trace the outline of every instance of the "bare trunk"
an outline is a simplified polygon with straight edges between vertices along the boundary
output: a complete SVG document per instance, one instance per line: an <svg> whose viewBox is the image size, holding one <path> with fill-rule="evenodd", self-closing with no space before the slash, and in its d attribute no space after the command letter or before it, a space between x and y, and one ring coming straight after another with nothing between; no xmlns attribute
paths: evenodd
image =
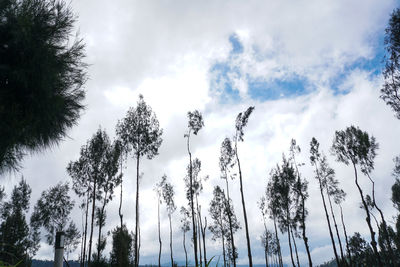
<svg viewBox="0 0 400 267"><path fill-rule="evenodd" d="M158 266L160 267L161 265L161 255L162 245L160 229L160 202L158 198L158 228L159 244L159 249L158 262Z"/></svg>
<svg viewBox="0 0 400 267"><path fill-rule="evenodd" d="M341 255L342 263L343 261L344 265L347 265L347 261L346 263L344 255L341 241L337 224L335 217L335 216L332 205L329 193L327 191L327 195L329 204L332 217L334 224L334 225L336 232L337 237L339 244L340 251Z"/></svg>
<svg viewBox="0 0 400 267"><path fill-rule="evenodd" d="M230 203L231 200L229 194L228 177L226 177L227 198L228 204L230 209L229 209L228 219L229 223L230 233L231 241L231 245L233 257L233 263L234 267L236 267L236 252L235 248L233 231L232 218L231 208L233 209L233 204L231 207Z"/></svg>
<svg viewBox="0 0 400 267"><path fill-rule="evenodd" d="M340 209L341 213L341 220L342 224L345 237L346 244L346 248L349 260L350 266L353 266L352 258L349 246L347 233L344 221L343 213L341 205L339 204Z"/></svg>
<svg viewBox="0 0 400 267"><path fill-rule="evenodd" d="M355 174L355 182L360 194L362 201L363 206L367 216L366 219L367 224L369 228L371 236L371 244L373 248L373 250L379 266L383 266L381 260L379 253L377 249L377 243L375 239L375 233L373 229L371 224L371 220L369 210L364 198L363 192L361 188L358 183L358 179L356 167L354 161L353 163L352 161Z"/></svg>
<svg viewBox="0 0 400 267"><path fill-rule="evenodd" d="M189 145L190 133L190 131L187 138L187 148L189 156L190 162L189 169L190 191L190 195L191 201L190 201L192 220L192 226L194 250L195 264L196 267L198 266L197 244L196 226L195 221L194 203L193 194L193 186L192 167L192 158Z"/></svg>
<svg viewBox="0 0 400 267"><path fill-rule="evenodd" d="M275 239L276 237L277 244L278 256L279 262L279 266L281 266L282 267L283 265L281 250L279 236L278 238L278 233L276 223L275 214L273 218L274 223Z"/></svg>
<svg viewBox="0 0 400 267"><path fill-rule="evenodd" d="M206 248L205 238L207 225L207 220L205 216L205 224L203 228L202 226L202 230L203 244L203 251L204 253L203 252L205 267L207 263Z"/></svg>
<svg viewBox="0 0 400 267"><path fill-rule="evenodd" d="M175 266L174 265L173 256L172 239L172 229L171 214L168 214L169 218L170 228L170 253L171 263L171 267Z"/></svg>
<svg viewBox="0 0 400 267"><path fill-rule="evenodd" d="M292 237L295 250L296 259L297 263L297 266L300 267L299 259L298 255L297 246L295 239L295 237L293 233L293 232L292 228L293 230L292 226L290 229Z"/></svg>
<svg viewBox="0 0 400 267"><path fill-rule="evenodd" d="M100 219L99 226L98 244L97 251L97 262L101 261L100 260L101 254L101 238L102 222L104 214L105 206L106 206L107 192L105 192L105 195L103 201L103 205L101 210L101 214L98 216L100 216L99 221Z"/></svg>
<svg viewBox="0 0 400 267"><path fill-rule="evenodd" d="M85 219L84 237L83 248L83 252L82 265L85 266L86 255L86 251L87 235L88 216L89 204L90 197L89 196L89 190L88 192L86 204Z"/></svg>
<svg viewBox="0 0 400 267"><path fill-rule="evenodd" d="M290 231L290 225L288 225L287 228L288 241L289 243L290 253L292 265L294 267L296 266L294 261L292 248Z"/></svg>
<svg viewBox="0 0 400 267"><path fill-rule="evenodd" d="M269 246L268 241L267 231L266 222L264 216L263 217L263 221L265 232L265 245L264 249L265 251L265 255L266 267L268 267L268 244Z"/></svg>
<svg viewBox="0 0 400 267"><path fill-rule="evenodd" d="M139 249L138 242L140 238L139 229L139 184L139 163L140 159L139 156L139 152L136 156L137 160L136 169L137 173L136 186L136 218L135 223L136 221L135 232L135 244L134 248L135 252L135 258L134 263L135 261L135 267L138 267L139 265Z"/></svg>
<svg viewBox="0 0 400 267"><path fill-rule="evenodd" d="M188 267L188 263L187 252L186 248L185 239L186 232L183 232L183 244L185 255L185 267Z"/></svg>
<svg viewBox="0 0 400 267"><path fill-rule="evenodd" d="M235 143L235 152L238 165L239 174L240 184L241 199L242 203L244 217L245 227L246 236L247 244L248 255L249 263L249 267L251 267L253 266L252 262L252 258L250 240L248 226L246 209L245 204L243 189L242 176L240 161L238 155L237 147L237 143Z"/></svg>
<svg viewBox="0 0 400 267"><path fill-rule="evenodd" d="M119 213L121 228L121 230L123 226L123 222L122 207L122 203L123 187L123 183L122 176L123 178L122 167L122 157L121 160L121 175L120 173L121 177L121 182L120 189L121 187L120 194L120 198L119 209Z"/></svg>
<svg viewBox="0 0 400 267"><path fill-rule="evenodd" d="M92 207L91 224L91 230L89 242L88 262L88 266L90 266L91 260L91 251L92 245L93 229L94 217L95 207L96 193L97 177L95 177L93 190L92 195L93 195L92 202Z"/></svg>

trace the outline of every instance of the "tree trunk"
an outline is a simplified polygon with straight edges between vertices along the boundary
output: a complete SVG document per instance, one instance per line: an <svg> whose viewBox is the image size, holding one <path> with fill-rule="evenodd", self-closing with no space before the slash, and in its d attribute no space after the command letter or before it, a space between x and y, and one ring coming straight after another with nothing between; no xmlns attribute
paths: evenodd
<svg viewBox="0 0 400 267"><path fill-rule="evenodd" d="M369 228L371 236L371 245L372 245L375 256L378 262L378 266L383 266L381 260L379 253L377 249L377 243L375 239L375 233L372 227L371 222L369 210L364 198L363 192L361 188L358 183L358 179L356 167L354 162L352 162L355 174L355 182L360 194L362 201L363 206L367 216L366 219L367 224Z"/></svg>
<svg viewBox="0 0 400 267"><path fill-rule="evenodd" d="M203 252L205 267L207 263L206 248L205 237L207 225L207 220L205 216L205 223L204 228L202 228L203 245Z"/></svg>
<svg viewBox="0 0 400 267"><path fill-rule="evenodd" d="M294 267L296 266L294 261L292 248L290 231L290 225L287 225L287 231L289 246L291 259L292 265Z"/></svg>
<svg viewBox="0 0 400 267"><path fill-rule="evenodd" d="M160 229L160 202L158 198L158 228L159 244L159 249L158 262L158 266L161 267L161 255L162 245Z"/></svg>
<svg viewBox="0 0 400 267"><path fill-rule="evenodd" d="M105 192L105 194L103 204L101 211L100 217L99 220L99 232L98 239L97 256L97 262L100 262L101 250L100 244L101 246L101 238L102 222L104 214L105 206L106 206L107 192Z"/></svg>
<svg viewBox="0 0 400 267"><path fill-rule="evenodd" d="M237 142L235 145L235 152L238 165L239 176L240 182L240 188L242 205L244 217L245 227L246 236L247 244L248 255L249 263L249 267L251 267L253 266L252 259L251 249L249 233L248 226L246 209L245 204L243 189L242 176L240 162L238 155L237 146Z"/></svg>
<svg viewBox="0 0 400 267"><path fill-rule="evenodd" d="M135 223L136 221L135 232L135 244L134 248L135 252L135 258L134 263L135 261L135 267L138 267L139 265L139 249L138 242L140 237L139 234L139 163L140 159L139 156L139 152L136 156L137 160L136 169L137 173L136 186L136 218Z"/></svg>
<svg viewBox="0 0 400 267"><path fill-rule="evenodd" d="M201 236L201 224L200 226L201 216L200 218L199 213L197 213L197 218L198 216L197 223L197 230L199 234L198 238L199 252L199 257L200 261L199 259L200 266L202 266L202 252L201 239L200 234Z"/></svg>
<svg viewBox="0 0 400 267"><path fill-rule="evenodd" d="M92 207L91 224L91 230L89 242L88 263L88 266L90 266L91 260L91 251L92 245L93 229L94 217L95 207L96 193L97 177L95 177L94 182L93 191L92 195L93 195L92 203Z"/></svg>
<svg viewBox="0 0 400 267"><path fill-rule="evenodd" d="M349 246L347 233L344 221L343 213L342 208L343 207L339 204L341 215L341 220L342 224L345 237L346 244L346 248L349 260L350 266L353 266L352 258Z"/></svg>
<svg viewBox="0 0 400 267"><path fill-rule="evenodd" d="M183 232L183 244L185 255L185 267L188 267L188 263L187 252L185 242L185 236L186 232Z"/></svg>
<svg viewBox="0 0 400 267"><path fill-rule="evenodd" d="M123 178L122 167L122 157L121 160L121 183L120 187L121 187L120 195L119 212L119 216L120 218L121 230L123 226L123 222L122 207L122 203L123 183L122 176Z"/></svg>
<svg viewBox="0 0 400 267"><path fill-rule="evenodd" d="M391 266L395 266L394 265L396 261L395 260L394 253L392 249L391 242L389 238L389 234L387 231L387 226L386 221L384 218L384 216L382 210L377 206L375 198L375 184L369 174L367 174L367 176L371 182L372 184L372 193L373 203L375 207L378 211L380 215L382 221L383 227L383 232L385 236L384 240L385 238L386 245L388 248L390 257L392 261Z"/></svg>
<svg viewBox="0 0 400 267"><path fill-rule="evenodd" d="M195 264L196 267L198 266L197 246L196 226L195 221L194 203L193 192L193 186L192 167L192 158L189 145L190 131L187 138L187 148L189 156L190 161L189 168L190 191L190 195L191 201L190 201L192 220L192 226L194 250Z"/></svg>
<svg viewBox="0 0 400 267"><path fill-rule="evenodd" d="M342 262L346 267L347 265L347 263L344 256L342 245L341 241L337 224L335 217L335 216L332 205L329 193L327 189L326 190L326 191L331 213L334 224L335 230L336 230L336 234L338 239L341 256Z"/></svg>
<svg viewBox="0 0 400 267"><path fill-rule="evenodd" d="M278 256L279 262L279 266L282 267L283 267L282 255L281 253L280 240L279 240L277 228L276 223L275 215L273 216L274 226L275 236L277 243Z"/></svg>
<svg viewBox="0 0 400 267"><path fill-rule="evenodd" d="M82 262L83 266L85 266L86 252L87 234L88 217L89 203L90 198L89 194L89 190L88 192L86 204L85 219L84 237L83 250L83 255Z"/></svg>
<svg viewBox="0 0 400 267"><path fill-rule="evenodd" d="M172 239L172 229L171 214L168 214L169 218L170 228L170 253L171 263L171 267L175 266L174 265L173 256Z"/></svg>
<svg viewBox="0 0 400 267"><path fill-rule="evenodd" d="M268 241L267 231L266 222L264 217L263 215L263 220L265 232L265 245L264 249L265 251L265 255L266 267L268 267L268 244L269 246Z"/></svg>
<svg viewBox="0 0 400 267"><path fill-rule="evenodd" d="M331 240L334 253L337 264L337 266L341 267L341 263L339 260L333 235L330 222L329 215L327 211L325 199L321 180L317 165L315 165L317 175L319 183L320 192L323 203L325 213L328 226Z"/></svg>
<svg viewBox="0 0 400 267"><path fill-rule="evenodd" d="M223 253L224 267L226 267L226 258L225 245L224 238L224 234L222 233L221 235L222 241ZM222 232L222 228L221 231Z"/></svg>
<svg viewBox="0 0 400 267"><path fill-rule="evenodd" d="M236 252L234 242L233 228L232 221L232 215L231 208L234 209L233 208L233 204L232 207L231 207L230 202L231 200L229 194L228 177L226 177L226 181L227 195L227 199L229 207L229 211L228 218L230 231L231 243L233 258L233 263L234 267L236 267Z"/></svg>
<svg viewBox="0 0 400 267"><path fill-rule="evenodd" d="M290 229L292 237L295 250L295 251L297 266L300 267L299 259L298 255L297 246L295 239L295 237L293 233L293 232L292 228L293 230L292 226Z"/></svg>

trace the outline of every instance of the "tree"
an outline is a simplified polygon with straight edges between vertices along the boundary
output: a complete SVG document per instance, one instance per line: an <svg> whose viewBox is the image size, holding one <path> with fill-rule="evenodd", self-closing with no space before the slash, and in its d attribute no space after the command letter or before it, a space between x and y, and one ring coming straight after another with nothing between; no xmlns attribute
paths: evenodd
<svg viewBox="0 0 400 267"><path fill-rule="evenodd" d="M166 176L165 173L162 177L160 182L155 185L154 191L156 192L157 198L157 205L158 223L158 228L159 246L158 265L160 267L161 265L161 258L162 244L160 226L160 204L162 204L163 188L163 187L166 182Z"/></svg>
<svg viewBox="0 0 400 267"><path fill-rule="evenodd" d="M62 231L66 233L64 238L67 255L76 249L81 236L75 224L70 218L70 214L74 205L74 202L69 195L69 183L58 183L57 185L42 192L41 196L34 207L34 211L31 218L31 224L37 227L37 228L42 227L46 230L46 240L49 245L53 245L56 232Z"/></svg>
<svg viewBox="0 0 400 267"><path fill-rule="evenodd" d="M308 182L304 179L302 179L299 171L297 167L305 164L297 164L296 159L296 154L299 154L301 151L300 146L297 145L295 139L292 139L290 149L290 160L292 160L296 170L297 178L294 189L300 197L300 201L299 206L300 213L298 214L300 223L300 227L302 230L302 236L305 246L308 258L309 266L312 267L312 261L309 247L308 243L308 239L306 235L306 226L305 221L308 214L308 210L305 206L305 202L309 196L307 191L308 189Z"/></svg>
<svg viewBox="0 0 400 267"><path fill-rule="evenodd" d="M226 260L225 241L225 237L228 235L229 231L227 220L226 212L225 208L226 198L224 193L219 186L215 186L213 192L213 198L210 203L209 212L213 223L209 226L209 230L213 233L212 239L215 241L221 237L221 241L223 252L224 267L226 267Z"/></svg>
<svg viewBox="0 0 400 267"><path fill-rule="evenodd" d="M386 54L384 58L385 66L383 70L384 84L381 90L381 97L393 110L397 118L400 119L400 52L400 9L395 9L392 13L390 18L388 27L386 29L386 33L384 42L385 46Z"/></svg>
<svg viewBox="0 0 400 267"><path fill-rule="evenodd" d="M204 125L202 114L197 110L192 112L188 112L188 128L187 133L184 134L184 138L187 138L187 149L189 156L189 162L188 175L189 181L188 198L191 211L192 225L193 238L195 263L195 266L198 266L197 243L197 237L195 220L194 201L193 169L192 162L192 154L190 148L190 140L191 134L197 135L198 133Z"/></svg>
<svg viewBox="0 0 400 267"><path fill-rule="evenodd" d="M101 230L105 224L106 216L105 206L112 200L114 194L114 190L121 182L121 175L117 175L121 153L121 147L117 141L110 145L108 138L104 138L105 142L106 149L105 153L104 176L100 176L103 178L99 183L98 190L99 188L99 197L103 202L100 208L97 209L97 224L99 227L98 239L97 252L97 262L99 262L101 257L101 253L104 249L106 244L106 238L102 237Z"/></svg>
<svg viewBox="0 0 400 267"><path fill-rule="evenodd" d="M291 162L286 159L283 154L282 164L281 166L277 165L276 168L271 171L271 178L267 186L267 195L269 202L269 208L276 217L280 229L282 233L287 233L292 264L295 267L294 258L293 260L292 241L291 234L297 222L296 214L299 214L299 205L300 197L294 188L297 179L294 168Z"/></svg>
<svg viewBox="0 0 400 267"><path fill-rule="evenodd" d="M21 160L27 151L36 152L60 142L65 136L68 129L75 125L84 107L82 103L85 96L83 86L86 80L86 64L82 61L84 57L84 43L79 37L71 42L70 37L75 27L76 18L73 13L70 6L63 1L37 0L5 0L0 3L0 119L0 173L7 171L19 169Z"/></svg>
<svg viewBox="0 0 400 267"><path fill-rule="evenodd" d="M243 189L242 174L240 162L238 152L238 142L243 142L244 131L244 127L247 125L249 117L253 111L255 107L249 107L245 112L241 112L237 115L236 120L235 127L234 144L235 144L234 148L239 175L240 185L241 198L244 217L246 235L249 265L251 267L253 266L252 262L252 258L250 240L249 232L248 227L247 216L244 197Z"/></svg>
<svg viewBox="0 0 400 267"><path fill-rule="evenodd" d="M136 159L136 210L135 233L135 237L139 237L139 171L140 159L145 156L150 160L158 154L158 150L162 142L161 136L163 131L159 128L159 123L155 114L150 107L145 102L142 95L139 95L139 99L136 108L131 107L128 111L125 118L117 124L117 134L123 145L128 153L132 153L134 158ZM135 238L134 243L134 251L135 256L134 263L135 267L139 266L139 238Z"/></svg>
<svg viewBox="0 0 400 267"><path fill-rule="evenodd" d="M351 253L353 256L353 261L356 267L357 266L375 266L374 253L370 246L365 239L361 237L360 233L356 232L355 232L353 236L349 238L349 245Z"/></svg>
<svg viewBox="0 0 400 267"><path fill-rule="evenodd" d="M167 206L168 217L169 221L170 231L170 248L171 266L173 267L174 265L173 257L172 240L172 225L171 218L173 213L175 212L176 208L174 201L174 190L172 184L166 181L166 178L165 181L162 186L162 193L163 199Z"/></svg>
<svg viewBox="0 0 400 267"><path fill-rule="evenodd" d="M333 250L335 257L336 262L338 266L341 266L341 262L338 255L334 238L332 231L331 223L327 209L325 197L325 188L327 184L327 180L331 177L335 175L335 171L328 164L326 156L322 154L319 150L319 142L313 137L310 143L310 155L311 153L310 159L311 165L315 167L315 177L318 181L321 197L322 200L328 227Z"/></svg>
<svg viewBox="0 0 400 267"><path fill-rule="evenodd" d="M358 182L358 174L356 166L359 165L362 173L366 174L373 170L374 160L378 146L373 136L369 137L368 133L361 130L353 126L350 126L343 130L335 132L335 135L331 149L333 154L336 155L336 160L347 165L352 164L354 169L355 183L359 191L363 206L367 216L366 221L370 231L372 247L379 266L383 266L382 263L381 258L377 249L377 243L375 237L375 233L371 224L371 216L361 187Z"/></svg>
<svg viewBox="0 0 400 267"><path fill-rule="evenodd" d="M188 267L188 262L186 246L186 241L185 243L186 236L186 232L190 231L190 213L186 208L182 206L180 210L181 216L182 214L181 221L181 230L183 234L183 244L185 255L185 266Z"/></svg>
<svg viewBox="0 0 400 267"><path fill-rule="evenodd" d="M221 145L219 163L221 174L221 178L225 180L226 186L227 198L228 204L230 208L228 214L229 229L230 237L229 239L231 243L230 247L232 250L232 255L233 255L232 259L234 267L236 267L236 262L237 254L235 245L234 241L233 228L233 223L234 209L232 201L230 197L229 186L229 181L228 183L229 178L234 179L236 175L235 173L231 173L232 169L235 164L235 152L232 146L232 142L229 138L225 138Z"/></svg>
<svg viewBox="0 0 400 267"><path fill-rule="evenodd" d="M29 227L26 221L26 213L28 212L31 192L31 188L22 177L19 183L12 191L10 200L2 203L0 214L1 221L0 228L0 258L3 263L13 265L19 262L23 265L30 266L30 260L36 253L40 245L40 237L37 227L33 226ZM4 191L0 189L1 193L1 198L5 197Z"/></svg>
<svg viewBox="0 0 400 267"><path fill-rule="evenodd" d="M269 249L269 241L271 237L272 239L272 233L268 231L267 226L266 219L267 221L267 210L268 206L267 205L265 196L262 196L259 203L258 204L259 208L261 211L263 219L264 231L262 236L261 237L262 245L264 249L265 255L266 267L270 266L269 265L268 261Z"/></svg>
<svg viewBox="0 0 400 267"><path fill-rule="evenodd" d="M112 249L110 253L110 265L113 267L125 267L133 265L132 252L133 234L129 233L125 225L124 224L122 228L117 226L112 232Z"/></svg>

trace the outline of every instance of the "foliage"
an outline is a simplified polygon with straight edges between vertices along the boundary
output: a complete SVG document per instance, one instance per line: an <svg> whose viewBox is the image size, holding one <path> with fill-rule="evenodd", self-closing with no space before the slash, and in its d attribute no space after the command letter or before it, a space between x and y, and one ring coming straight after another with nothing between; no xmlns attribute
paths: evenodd
<svg viewBox="0 0 400 267"><path fill-rule="evenodd" d="M76 124L81 112L84 107L82 103L85 96L83 86L86 80L86 64L82 62L84 56L84 44L82 39L69 40L76 20L70 6L63 1L41 0L5 0L0 3L0 121L0 173L5 171L16 170L20 167L20 162L27 151L40 151L49 146L56 144L64 138L67 130Z"/></svg>
<svg viewBox="0 0 400 267"><path fill-rule="evenodd" d="M112 249L110 255L110 265L113 267L125 267L133 265L132 250L133 238L133 234L129 233L125 225L124 224L122 228L117 226L112 232Z"/></svg>
<svg viewBox="0 0 400 267"><path fill-rule="evenodd" d="M383 70L384 84L381 90L381 97L393 110L397 118L400 119L400 75L400 9L395 9L392 13L390 18L388 27L386 29L386 33L384 42L385 44L386 54L384 60L385 66Z"/></svg>
<svg viewBox="0 0 400 267"><path fill-rule="evenodd" d="M30 187L22 177L21 180L17 186L15 186L11 194L11 199L3 204L0 211L1 224L0 225L0 257L3 262L13 265L21 263L25 265L30 265L30 260L36 253L39 248L39 234L36 227L32 227L30 228L26 221L26 214L29 210L29 206L31 191Z"/></svg>

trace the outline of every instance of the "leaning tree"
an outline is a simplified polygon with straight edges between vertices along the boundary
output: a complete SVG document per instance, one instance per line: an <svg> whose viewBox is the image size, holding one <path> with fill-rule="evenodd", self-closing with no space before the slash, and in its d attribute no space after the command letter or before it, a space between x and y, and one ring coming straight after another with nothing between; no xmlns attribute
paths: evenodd
<svg viewBox="0 0 400 267"><path fill-rule="evenodd" d="M142 95L139 95L139 99L135 108L131 107L128 111L125 118L118 122L116 131L118 136L127 152L132 154L132 155L136 160L136 213L135 227L134 252L135 257L134 262L135 267L139 266L139 238L140 234L139 229L139 200L140 160L145 157L150 160L154 158L158 154L158 150L162 142L161 136L163 132L159 125L159 121L149 105L145 102Z"/></svg>

